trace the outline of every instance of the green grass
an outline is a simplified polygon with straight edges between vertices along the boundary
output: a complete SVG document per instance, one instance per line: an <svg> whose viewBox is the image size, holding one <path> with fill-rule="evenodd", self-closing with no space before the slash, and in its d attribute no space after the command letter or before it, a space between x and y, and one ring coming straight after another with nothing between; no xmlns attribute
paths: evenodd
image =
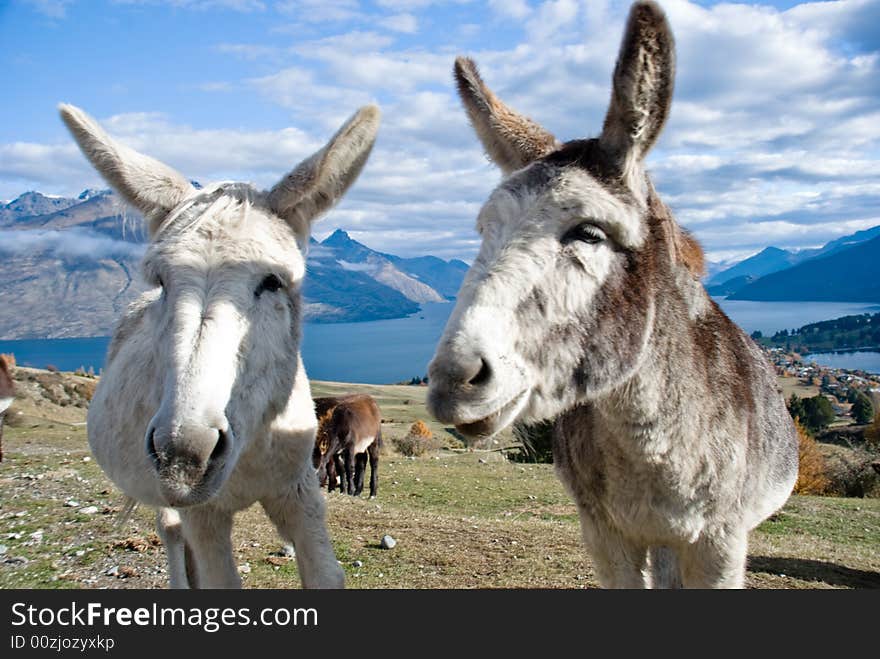
<svg viewBox="0 0 880 659"><path fill-rule="evenodd" d="M346 572L348 588L514 587L582 588L596 586L591 563L582 548L575 508L549 466L506 462L499 452L444 451L414 459L397 455L388 441L379 468L379 498L372 500L332 494L327 496L327 520L337 557ZM124 528L116 529L114 512L123 499L89 457L84 430L71 410L63 410L65 423L59 422L51 406L21 404L28 412L23 421L7 428L3 443L7 458L0 466L0 544L8 546L0 565L0 588L22 587L51 588L86 587L135 588L164 587L164 553L154 533L152 511L140 507ZM760 526L751 536L748 585L755 588L880 587L880 500L794 496L782 511ZM248 565L243 574L245 587L290 588L300 585L296 562L277 555L282 543L257 505L237 515L233 542L237 565ZM447 432L424 411L425 387L348 385L314 382L315 396L363 390L376 395L382 408L386 437L405 432L416 418L425 421L435 433ZM380 538L387 533L399 541L393 550L380 549ZM101 513L81 515L79 507L96 505ZM30 535L42 529L42 541L36 542ZM64 505L71 498L80 503L75 509ZM28 560L22 564L2 561L20 557ZM117 567L126 578L107 573Z"/></svg>

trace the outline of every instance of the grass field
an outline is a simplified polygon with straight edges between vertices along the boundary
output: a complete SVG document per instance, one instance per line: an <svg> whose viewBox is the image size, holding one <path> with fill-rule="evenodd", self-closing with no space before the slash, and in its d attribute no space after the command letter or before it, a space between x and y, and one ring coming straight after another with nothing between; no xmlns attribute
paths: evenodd
<svg viewBox="0 0 880 659"><path fill-rule="evenodd" d="M590 562L581 547L575 510L549 465L522 465L506 461L498 452L443 451L413 460L397 455L387 440L380 467L378 499L370 500L333 494L328 496L328 521L337 555L345 569L349 588L472 588L523 587L580 588L597 586ZM85 408L24 397L15 402L13 425L7 426L4 441L5 458L0 470L0 588L151 588L165 585L164 554L153 531L152 512L140 508L122 529L113 527L122 498L89 457L84 424ZM756 530L751 537L748 586L760 588L849 588L880 587L880 500L795 497L783 510ZM258 506L239 514L233 542L246 587L287 588L300 586L295 561L280 555L281 542ZM424 410L424 387L347 385L315 382L314 395L363 390L376 396L383 411L385 438L403 435L415 419L425 420L435 433L446 433ZM382 550L379 540L387 533L399 541L393 550Z"/></svg>

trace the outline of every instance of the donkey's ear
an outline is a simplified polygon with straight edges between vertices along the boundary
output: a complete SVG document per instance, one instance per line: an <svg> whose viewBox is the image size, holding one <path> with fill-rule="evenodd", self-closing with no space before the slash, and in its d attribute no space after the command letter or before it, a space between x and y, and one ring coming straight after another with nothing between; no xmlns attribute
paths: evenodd
<svg viewBox="0 0 880 659"><path fill-rule="evenodd" d="M481 79L476 64L470 58L458 57L455 62L454 72L460 97L471 122L488 155L501 169L505 175L517 170L557 149L560 145L554 136L532 120L514 111L497 98Z"/></svg>
<svg viewBox="0 0 880 659"><path fill-rule="evenodd" d="M143 213L151 236L167 214L195 189L189 181L177 171L110 138L93 118L74 105L60 104L59 109L61 117L86 157L109 184L128 202Z"/></svg>
<svg viewBox="0 0 880 659"><path fill-rule="evenodd" d="M267 197L270 208L278 215L289 222L299 236L306 239L309 234L311 222L341 199L345 192L355 181L368 158L376 138L380 120L380 112L377 106L371 105L362 108L349 119L323 148L302 162L270 190Z"/></svg>
<svg viewBox="0 0 880 659"><path fill-rule="evenodd" d="M653 1L635 2L631 9L614 73L611 101L600 140L607 151L615 157L622 171L628 170L630 165L644 157L656 141L667 118L673 92L675 65L675 49L673 36L662 9Z"/></svg>

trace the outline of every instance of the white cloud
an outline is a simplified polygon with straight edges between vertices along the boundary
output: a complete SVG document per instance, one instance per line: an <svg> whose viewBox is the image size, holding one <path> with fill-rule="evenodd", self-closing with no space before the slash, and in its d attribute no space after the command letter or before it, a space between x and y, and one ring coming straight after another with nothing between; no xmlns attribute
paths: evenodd
<svg viewBox="0 0 880 659"><path fill-rule="evenodd" d="M379 19L378 23L389 30L402 33L411 34L418 32L418 19L412 14L406 13L389 16L385 18Z"/></svg>
<svg viewBox="0 0 880 659"><path fill-rule="evenodd" d="M73 0L25 0L26 4L32 6L34 10L52 19L62 19L66 17L66 11L68 6L72 4Z"/></svg>
<svg viewBox="0 0 880 659"><path fill-rule="evenodd" d="M278 19L293 21L294 39L277 34L263 42L220 44L217 51L252 73L235 80L213 79L200 85L204 91L256 93L253 102L284 109L298 128L271 131L189 128L161 115L123 115L110 119L111 131L196 178L243 176L265 185L320 145L358 106L377 101L383 109L382 129L371 159L351 194L318 227L321 232L343 227L374 248L410 255L473 256L478 242L473 226L477 212L500 174L486 161L456 98L451 73L453 57L478 38L471 54L498 95L566 140L598 133L609 99L611 74L629 1L578 0L522 1L453 7L468 23L434 41L426 41L440 4L425 0L379 0L380 10L352 0L302 0L272 4ZM880 224L880 38L875 26L880 15L877 0L803 4L785 12L761 5L721 4L706 8L685 0L664 1L676 37L678 56L676 92L668 125L648 163L660 190L681 221L695 231L713 258L752 253L771 243L784 248L818 244L860 228ZM14 196L28 180L62 191L94 185L87 166L70 143L52 145L19 142L0 145L0 195ZM421 30L417 48L403 36L409 27ZM411 15L395 32L390 22ZM482 22L480 31L464 29Z"/></svg>

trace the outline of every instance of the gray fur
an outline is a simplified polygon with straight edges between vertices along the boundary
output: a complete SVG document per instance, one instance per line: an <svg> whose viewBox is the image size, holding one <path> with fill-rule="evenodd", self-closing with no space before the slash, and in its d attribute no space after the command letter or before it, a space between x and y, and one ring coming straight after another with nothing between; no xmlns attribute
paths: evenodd
<svg viewBox="0 0 880 659"><path fill-rule="evenodd" d="M674 43L663 13L654 2L634 3L615 72L610 108L600 138L569 143L548 154L529 158L492 193L479 215L482 248L469 271L429 369L428 405L435 417L472 436L490 436L516 420L535 421L555 419L554 462L558 474L577 504L585 544L593 558L600 582L606 587L742 587L744 578L748 532L785 503L797 477L797 437L771 369L758 347L722 313L699 282L703 256L696 242L679 227L654 190L642 163L668 115L674 72ZM505 154L502 170L513 160Z"/></svg>

